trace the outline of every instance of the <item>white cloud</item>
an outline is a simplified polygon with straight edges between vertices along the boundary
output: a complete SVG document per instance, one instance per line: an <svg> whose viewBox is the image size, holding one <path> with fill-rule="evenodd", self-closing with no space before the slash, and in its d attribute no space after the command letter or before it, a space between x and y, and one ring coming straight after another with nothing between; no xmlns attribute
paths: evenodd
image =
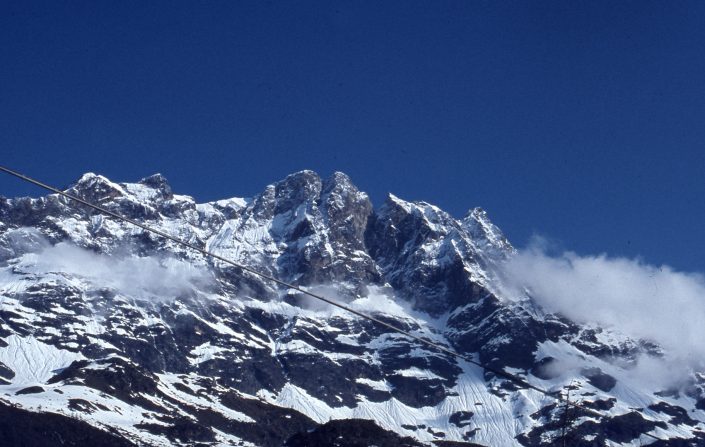
<svg viewBox="0 0 705 447"><path fill-rule="evenodd" d="M368 315L383 314L400 318L409 318L413 319L417 317L418 312L412 310L408 304L394 296L391 289L368 284L365 296L351 297L340 292L340 285L330 284L319 284L311 286L307 286L305 290L344 305L354 310ZM334 316L351 317L350 313L323 301L290 289L287 293L295 298L295 304L307 311L311 311L324 318L330 318Z"/></svg>
<svg viewBox="0 0 705 447"><path fill-rule="evenodd" d="M194 266L190 263L169 256L141 257L127 254L121 255L108 255L96 253L66 242L62 242L52 246L46 246L37 253L26 258L27 267L37 273L59 272L66 273L80 277L99 287L110 287L126 295L137 297L145 297L170 299L193 291L208 285L212 281L212 277L206 270Z"/></svg>
<svg viewBox="0 0 705 447"><path fill-rule="evenodd" d="M518 297L527 289L533 299L547 311L560 313L577 322L596 323L602 327L613 328L632 337L655 341L664 349L669 365L683 369L691 368L701 370L705 367L705 279L702 274L679 272L667 266L653 266L638 260L606 256L581 256L569 251L558 255L549 255L542 244L536 243L529 248L520 252L504 265L501 272L504 295ZM646 358L639 366L648 367Z"/></svg>

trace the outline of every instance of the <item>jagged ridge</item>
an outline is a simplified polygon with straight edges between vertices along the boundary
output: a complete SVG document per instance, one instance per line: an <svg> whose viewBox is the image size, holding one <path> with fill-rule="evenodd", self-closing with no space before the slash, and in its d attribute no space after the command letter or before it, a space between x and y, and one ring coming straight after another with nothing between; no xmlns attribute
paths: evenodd
<svg viewBox="0 0 705 447"><path fill-rule="evenodd" d="M552 442L562 409L538 393L518 390L513 385L356 318L324 307L154 236L49 195L39 199L0 199L0 347L0 392L10 401L32 411L50 411L80 418L97 427L109 427L128 440L150 445L213 443L225 445L278 445L329 420L373 419L383 428L425 442L455 441L492 445L542 445ZM570 430L574 439L625 442L653 429L670 438L698 439L705 402L696 383L690 397L657 397L652 390L633 389L621 382L621 369L598 358L607 352L629 358L651 347L596 328L581 327L558 316L544 314L529 301L503 298L495 286L494 268L515 251L484 211L475 207L460 221L427 202L407 202L392 195L377 210L342 172L323 180L312 171L301 171L271 185L255 197L198 204L188 196L174 194L166 179L158 174L134 183L115 183L99 175L85 174L68 191L262 272L327 293L415 333L446 344L497 368L505 368L540 386L558 390L574 379L575 392L587 404L608 409L617 417L627 417L635 408L651 402L656 408L631 420L628 431L586 416ZM575 376L549 374L552 358L580 359L588 366Z"/></svg>

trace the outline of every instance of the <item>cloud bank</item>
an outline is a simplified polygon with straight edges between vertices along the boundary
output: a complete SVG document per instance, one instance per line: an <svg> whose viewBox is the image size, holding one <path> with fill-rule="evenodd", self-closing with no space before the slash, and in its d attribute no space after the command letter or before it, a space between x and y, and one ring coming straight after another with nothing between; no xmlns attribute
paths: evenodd
<svg viewBox="0 0 705 447"><path fill-rule="evenodd" d="M560 313L577 322L594 323L606 328L612 328L632 337L654 341L664 348L666 358L671 364L701 370L705 369L705 279L702 274L679 272L667 266L653 266L638 260L606 256L580 256L572 252L549 255L542 244L534 243L530 248L521 251L501 268L502 289L506 296L517 297L528 291L532 298L548 312Z"/></svg>
<svg viewBox="0 0 705 447"><path fill-rule="evenodd" d="M213 280L211 275L204 269L193 266L191 263L167 256L139 257L127 254L121 255L109 255L99 254L66 242L62 242L52 246L47 246L27 260L31 265L31 270L39 273L62 272L83 278L100 287L108 287L130 296L168 299L191 293L208 285Z"/></svg>

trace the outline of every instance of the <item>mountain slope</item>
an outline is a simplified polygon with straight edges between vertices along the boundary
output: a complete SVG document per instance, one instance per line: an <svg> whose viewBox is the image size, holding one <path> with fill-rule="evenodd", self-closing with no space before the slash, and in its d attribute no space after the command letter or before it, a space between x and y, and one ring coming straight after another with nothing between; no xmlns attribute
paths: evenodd
<svg viewBox="0 0 705 447"><path fill-rule="evenodd" d="M149 445L283 445L334 433L351 433L371 419L402 446L404 436L423 443L462 442L491 446L548 445L570 439L571 445L615 445L653 441L646 432L672 443L704 444L705 394L697 378L681 393L650 389L629 379L629 364L638 354L659 352L655 345L543 312L528 296L502 296L495 269L514 254L513 247L479 207L458 220L429 203L404 201L392 195L377 210L342 172L324 180L311 171L301 171L271 185L255 197L198 204L188 196L174 194L165 178L157 174L135 183L115 183L102 176L86 173L67 191L249 267L337 299L420 336L436 341L493 367L517 374L532 384L558 393L569 388L574 399L609 416L599 420L588 414L566 414L553 398L517 386L475 366L449 357L370 322L338 310L133 227L72 204L60 196L0 200L0 399L27 411L66 415L134 443ZM561 371L554 365L574 365Z"/></svg>

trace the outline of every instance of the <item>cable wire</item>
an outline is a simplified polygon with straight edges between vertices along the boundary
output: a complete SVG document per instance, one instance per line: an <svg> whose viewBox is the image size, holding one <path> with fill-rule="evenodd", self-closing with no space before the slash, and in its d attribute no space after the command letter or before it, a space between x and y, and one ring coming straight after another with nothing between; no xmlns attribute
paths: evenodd
<svg viewBox="0 0 705 447"><path fill-rule="evenodd" d="M244 271L306 295L389 329L443 353L470 363L518 385L523 388L533 390L600 419L606 419L606 415L567 399L557 393L549 391L534 385L519 377L480 362L436 342L423 338L373 316L356 310L337 301L309 291L301 287L279 279L271 275L261 272L199 247L193 244L135 220L121 215L69 193L13 170L0 165L0 170L8 174L52 192L93 209L99 212L125 222L200 253L223 262ZM661 439L648 433L643 434L657 440Z"/></svg>

